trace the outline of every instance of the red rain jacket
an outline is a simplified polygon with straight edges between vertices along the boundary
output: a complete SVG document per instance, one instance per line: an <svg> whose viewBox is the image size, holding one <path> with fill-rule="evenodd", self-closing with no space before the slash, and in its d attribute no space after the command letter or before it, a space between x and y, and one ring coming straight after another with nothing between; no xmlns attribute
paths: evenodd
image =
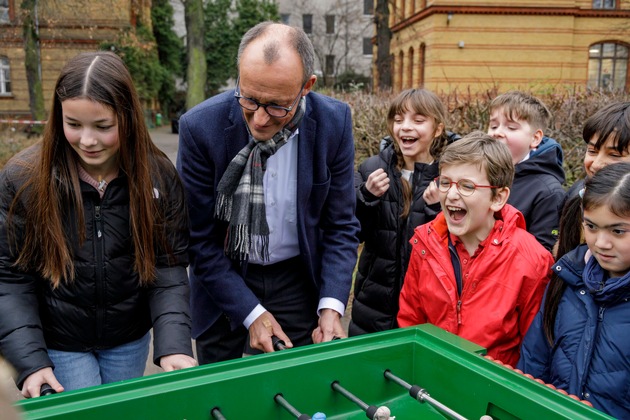
<svg viewBox="0 0 630 420"><path fill-rule="evenodd" d="M403 327L425 323L431 323L486 348L489 355L515 367L519 357L519 347L538 310L551 273L550 268L554 262L552 255L528 232L522 214L512 206L507 205L495 215L497 220L488 237L481 243L470 261L461 260L463 287L459 297L448 245L447 225L442 212L433 221L417 227L411 240L412 254L400 297L399 326Z"/></svg>

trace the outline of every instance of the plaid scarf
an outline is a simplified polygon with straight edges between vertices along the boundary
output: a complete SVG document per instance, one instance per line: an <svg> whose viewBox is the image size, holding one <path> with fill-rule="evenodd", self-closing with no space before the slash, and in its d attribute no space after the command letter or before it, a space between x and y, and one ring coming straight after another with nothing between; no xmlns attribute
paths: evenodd
<svg viewBox="0 0 630 420"><path fill-rule="evenodd" d="M217 186L217 196L215 208L215 218L229 223L224 249L227 256L234 260L243 261L248 260L250 252L258 259L264 261L269 261L269 228L267 224L264 197L263 180L267 159L286 143L300 123L305 111L305 101L304 96L300 101L293 117L284 127L269 140L265 141L258 141L249 133L249 143L233 158Z"/></svg>

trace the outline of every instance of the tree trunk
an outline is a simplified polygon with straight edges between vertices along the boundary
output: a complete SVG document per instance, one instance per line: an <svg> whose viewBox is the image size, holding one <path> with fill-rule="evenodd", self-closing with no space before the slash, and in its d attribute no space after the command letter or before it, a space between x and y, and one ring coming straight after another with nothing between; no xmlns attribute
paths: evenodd
<svg viewBox="0 0 630 420"><path fill-rule="evenodd" d="M377 88L382 91L392 89L392 74L390 50L390 43L392 35L389 25L389 0L376 0L376 8L374 17L376 26L376 37L377 49L376 68L378 75Z"/></svg>
<svg viewBox="0 0 630 420"><path fill-rule="evenodd" d="M203 4L203 0L187 0L184 2L185 10L185 19L187 35L187 81L186 110L191 108L205 99L205 89L207 77L207 68L204 44L204 32L205 32Z"/></svg>
<svg viewBox="0 0 630 420"><path fill-rule="evenodd" d="M23 0L21 4L23 23L24 51L25 51L25 66L29 95L29 106L32 117L36 120L46 120L46 112L43 95L40 54L40 47L37 18L37 0ZM42 126L36 126L38 132Z"/></svg>

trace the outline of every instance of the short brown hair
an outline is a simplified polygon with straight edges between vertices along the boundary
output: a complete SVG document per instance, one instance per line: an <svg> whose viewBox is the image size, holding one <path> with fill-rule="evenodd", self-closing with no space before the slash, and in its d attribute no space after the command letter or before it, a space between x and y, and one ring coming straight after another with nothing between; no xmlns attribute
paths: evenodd
<svg viewBox="0 0 630 420"><path fill-rule="evenodd" d="M450 166L460 164L469 164L476 165L486 172L487 178L491 185L502 187L511 187L514 176L514 167L509 149L506 145L494 139L489 135L480 131L474 131L469 134L447 146L442 155L439 162L440 172L444 166ZM497 191L492 189L494 195Z"/></svg>
<svg viewBox="0 0 630 420"><path fill-rule="evenodd" d="M545 104L539 99L531 95L521 91L509 91L494 98L490 104L489 111L491 113L501 108L503 112L510 120L522 120L527 122L535 129L546 130L551 120L551 113Z"/></svg>

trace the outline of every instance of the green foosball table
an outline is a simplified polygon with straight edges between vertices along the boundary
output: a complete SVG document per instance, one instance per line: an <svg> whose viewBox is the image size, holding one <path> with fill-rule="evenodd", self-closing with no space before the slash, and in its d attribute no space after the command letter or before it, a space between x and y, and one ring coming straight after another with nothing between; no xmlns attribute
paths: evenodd
<svg viewBox="0 0 630 420"><path fill-rule="evenodd" d="M379 419L384 409L397 419L480 419L489 420L536 419L611 419L602 413L545 385L536 382L513 370L483 357L484 349L431 325L396 330L287 350L173 372L158 374L112 384L21 401L15 404L25 419L94 420L153 419L234 419L243 420L266 419L300 419L319 418L315 413L324 413L327 419Z"/></svg>

